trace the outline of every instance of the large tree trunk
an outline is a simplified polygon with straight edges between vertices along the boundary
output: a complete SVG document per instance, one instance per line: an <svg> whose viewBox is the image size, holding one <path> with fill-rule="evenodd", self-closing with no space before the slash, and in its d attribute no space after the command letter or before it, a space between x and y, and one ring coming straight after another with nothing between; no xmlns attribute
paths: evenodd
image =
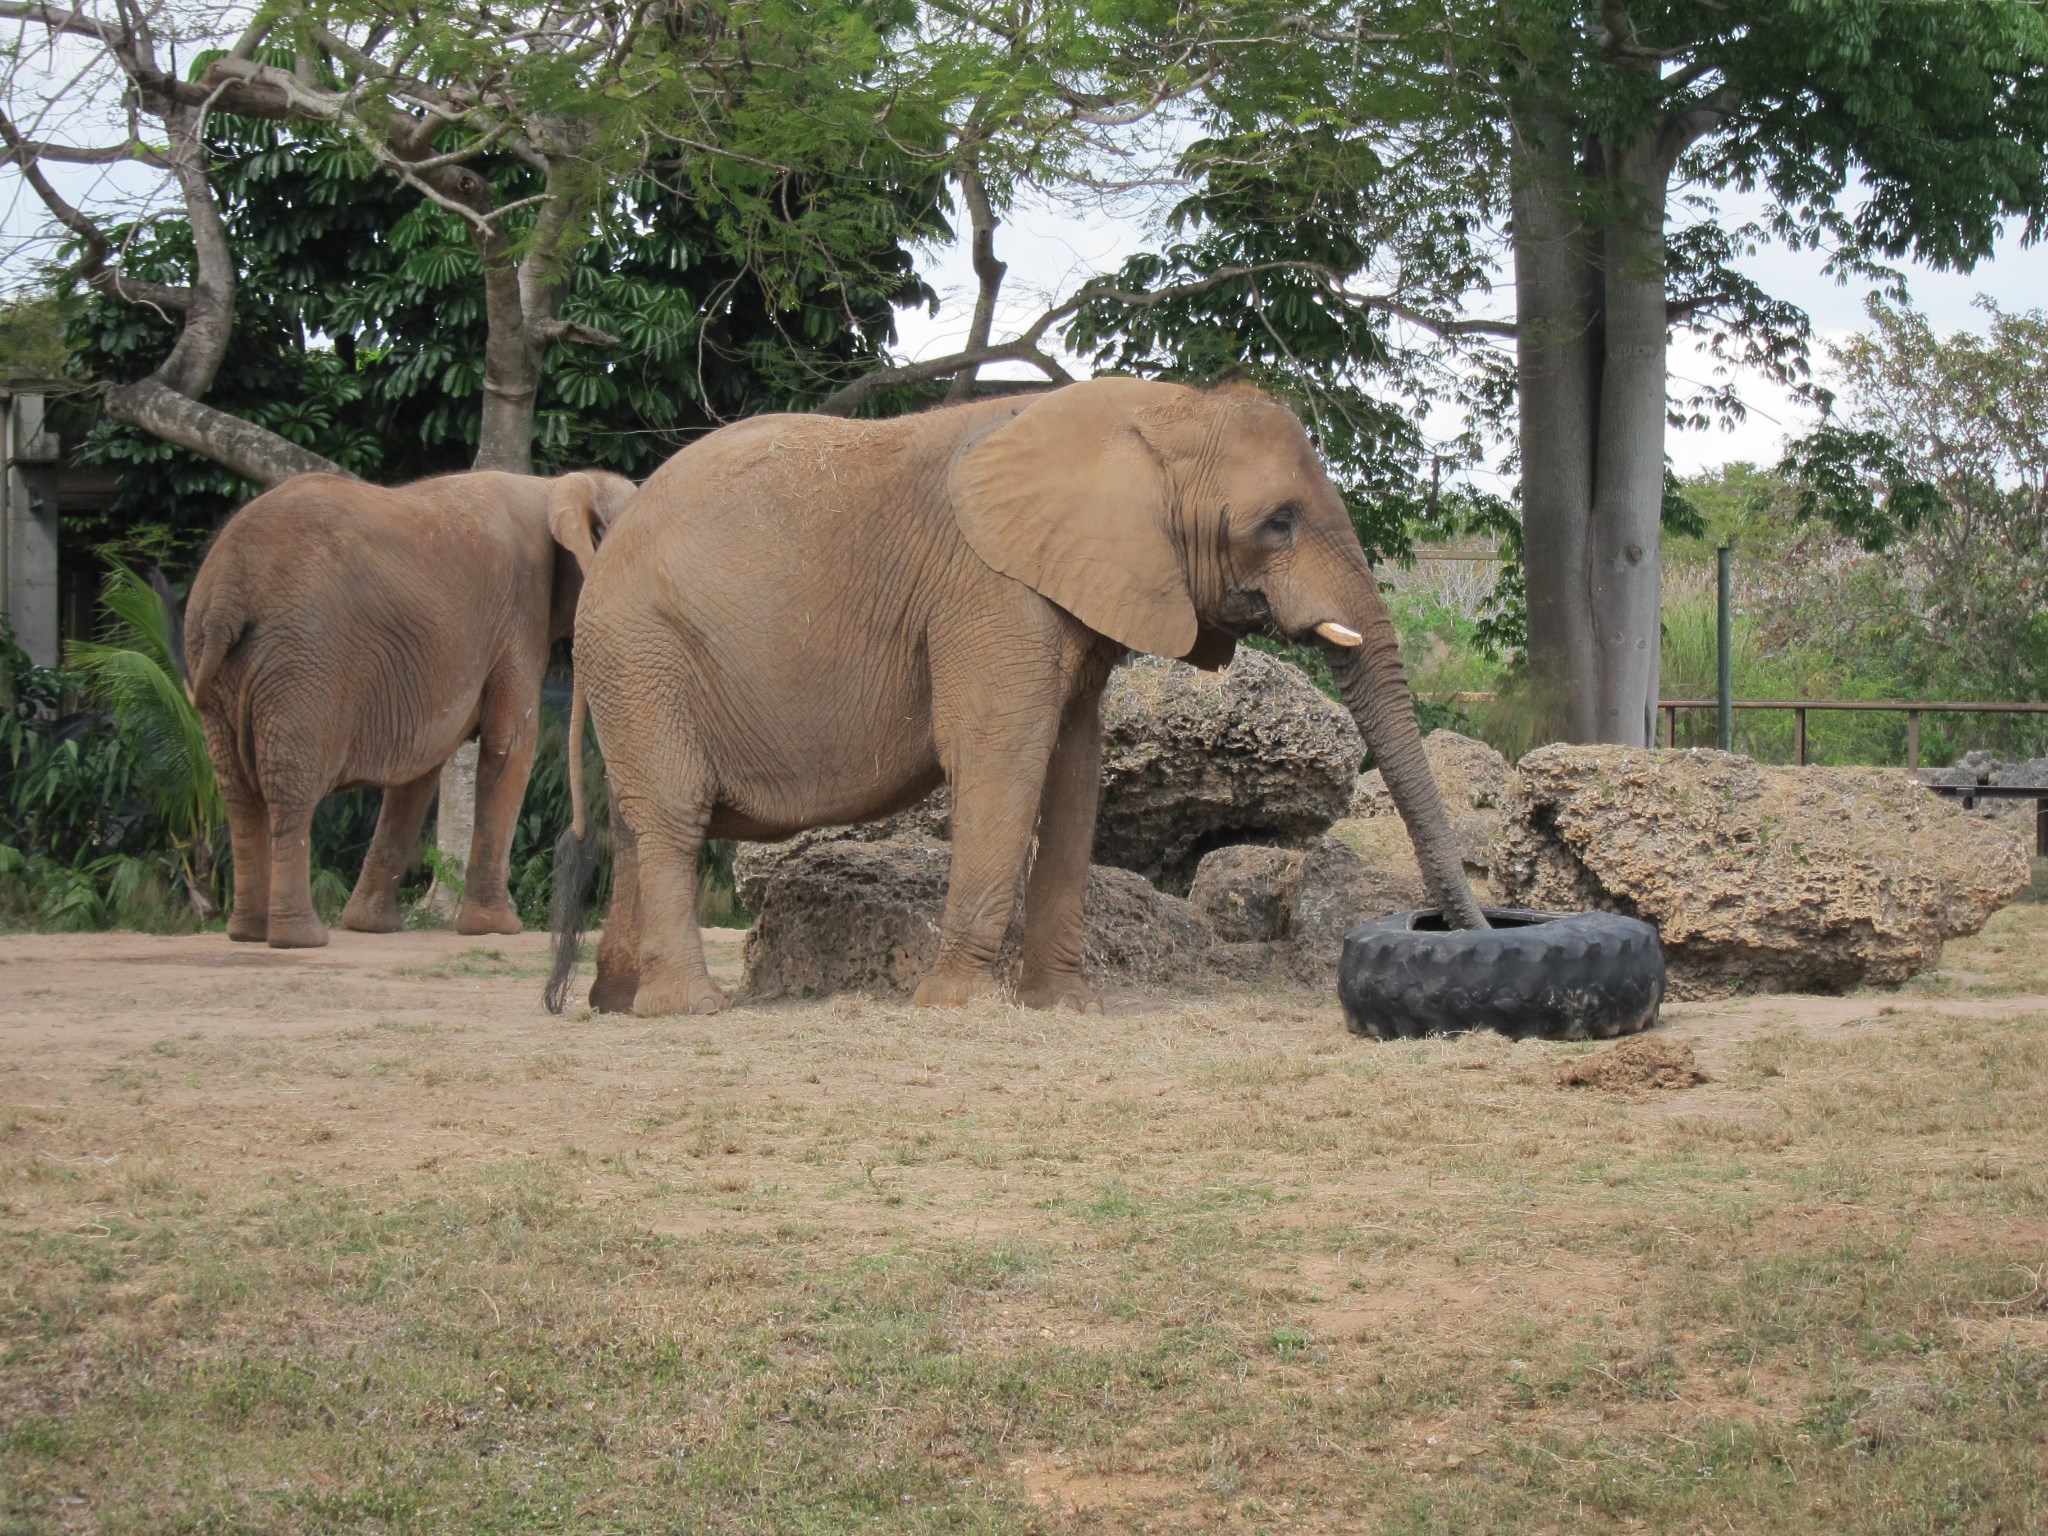
<svg viewBox="0 0 2048 1536"><path fill-rule="evenodd" d="M1651 745L1658 693L1661 586L1660 537L1666 406L1666 309L1663 223L1668 164L1652 143L1582 146L1561 118L1534 114L1517 122L1513 207L1518 306L1518 371L1529 669L1541 734L1563 741Z"/></svg>
<svg viewBox="0 0 2048 1536"><path fill-rule="evenodd" d="M1594 498L1586 551L1589 596L1597 628L1596 718L1592 740L1638 746L1654 744L1660 669L1661 563L1660 545L1667 407L1667 310L1664 244L1664 174L1652 148L1636 145L1616 157L1615 194L1623 207L1605 236L1604 340Z"/></svg>
<svg viewBox="0 0 2048 1536"><path fill-rule="evenodd" d="M1596 634L1585 575L1594 486L1595 446L1600 407L1598 286L1593 236L1579 202L1576 148L1570 128L1556 115L1533 114L1516 125L1512 212L1517 295L1519 435L1530 678L1541 738L1584 742L1595 737Z"/></svg>

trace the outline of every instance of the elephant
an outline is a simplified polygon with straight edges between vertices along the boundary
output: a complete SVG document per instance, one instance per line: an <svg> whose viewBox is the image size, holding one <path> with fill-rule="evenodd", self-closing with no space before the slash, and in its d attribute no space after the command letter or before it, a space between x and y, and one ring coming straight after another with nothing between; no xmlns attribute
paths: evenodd
<svg viewBox="0 0 2048 1536"><path fill-rule="evenodd" d="M385 791L375 833L341 922L354 931L389 932L402 926L396 892L416 853L442 765L471 736L480 738L475 826L457 930L465 935L521 931L508 891L510 839L535 752L540 689L553 642L571 633L589 553L637 490L632 481L610 473L574 473L552 479L486 471L444 475L389 489L330 474L298 475L248 502L221 529L193 582L183 619L191 689L227 812L235 862L229 938L294 949L328 942L309 892L310 827L316 806L329 791L371 785Z"/></svg>
<svg viewBox="0 0 2048 1536"><path fill-rule="evenodd" d="M913 805L944 780L952 790L952 861L937 958L914 994L921 1005L959 1005L998 987L995 965L1022 888L1024 911L1018 1002L1100 1008L1082 973L1082 905L1097 806L1103 688L1126 651L1152 652L1218 670L1251 632L1321 644L1409 829L1431 897L1456 927L1486 927L1424 755L1394 631L1350 518L1295 414L1258 390L1104 378L880 421L777 414L730 425L682 449L644 484L633 516L593 551L574 646L577 693L586 696L613 793L614 892L601 936L591 1006L652 1016L716 1012L726 1001L707 973L696 918L698 852L705 837L777 841L814 826L871 820ZM560 1007L576 935L557 907L556 966L547 1001Z"/></svg>

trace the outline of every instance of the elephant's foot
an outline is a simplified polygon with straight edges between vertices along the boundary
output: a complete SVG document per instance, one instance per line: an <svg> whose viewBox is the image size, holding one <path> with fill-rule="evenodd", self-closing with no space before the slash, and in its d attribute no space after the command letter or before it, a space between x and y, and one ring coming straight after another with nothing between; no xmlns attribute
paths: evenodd
<svg viewBox="0 0 2048 1536"><path fill-rule="evenodd" d="M638 974L608 975L601 968L589 991L588 1006L595 1011L602 1013L633 1013L639 987Z"/></svg>
<svg viewBox="0 0 2048 1536"><path fill-rule="evenodd" d="M722 1011L726 1005L725 993L706 976L672 976L642 981L633 1000L632 1011L643 1018L675 1015L709 1015Z"/></svg>
<svg viewBox="0 0 2048 1536"><path fill-rule="evenodd" d="M268 934L268 921L266 913L245 913L238 908L231 910L227 923L227 934L231 941L241 943L261 943L266 941Z"/></svg>
<svg viewBox="0 0 2048 1536"><path fill-rule="evenodd" d="M381 897L365 897L359 893L351 896L341 915L341 925L352 931L368 933L387 933L401 931L403 927L403 918L395 898L389 895Z"/></svg>
<svg viewBox="0 0 2048 1536"><path fill-rule="evenodd" d="M979 998L996 994L999 989L995 977L990 972L935 972L926 977L915 990L914 1001L917 1006L952 1008L963 1006Z"/></svg>
<svg viewBox="0 0 2048 1536"><path fill-rule="evenodd" d="M1077 974L1048 974L1039 977L1020 980L1016 999L1022 1006L1041 1009L1068 1008L1083 1014L1099 1014L1104 1012L1105 999L1101 991L1089 985Z"/></svg>
<svg viewBox="0 0 2048 1536"><path fill-rule="evenodd" d="M508 902L491 905L479 905L466 901L457 916L454 926L457 934L467 936L492 935L515 935L524 931L520 918Z"/></svg>
<svg viewBox="0 0 2048 1536"><path fill-rule="evenodd" d="M308 915L300 918L281 919L273 917L267 925L267 943L274 948L311 948L324 947L328 942L327 930L316 916Z"/></svg>

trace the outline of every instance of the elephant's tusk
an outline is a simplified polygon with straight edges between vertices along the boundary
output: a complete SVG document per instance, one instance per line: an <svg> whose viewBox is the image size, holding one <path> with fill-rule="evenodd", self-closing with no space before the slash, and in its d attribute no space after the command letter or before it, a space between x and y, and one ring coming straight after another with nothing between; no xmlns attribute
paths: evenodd
<svg viewBox="0 0 2048 1536"><path fill-rule="evenodd" d="M1358 632L1335 622L1326 622L1316 626L1314 633L1333 644L1348 648L1362 645L1362 635Z"/></svg>

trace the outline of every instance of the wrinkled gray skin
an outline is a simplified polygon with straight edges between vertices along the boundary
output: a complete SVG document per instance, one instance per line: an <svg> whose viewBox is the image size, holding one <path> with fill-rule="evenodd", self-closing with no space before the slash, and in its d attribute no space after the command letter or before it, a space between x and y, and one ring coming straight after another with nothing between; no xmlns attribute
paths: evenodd
<svg viewBox="0 0 2048 1536"><path fill-rule="evenodd" d="M937 959L916 992L919 1003L954 1006L988 991L1028 859L1020 1000L1029 1005L1100 1006L1082 977L1081 903L1097 807L1101 694L1116 658L1133 648L1220 668L1246 632L1310 639L1322 624L1347 625L1363 642L1331 653L1345 695L1409 827L1429 888L1459 926L1484 926L1423 753L1391 624L1345 509L1293 414L1257 392L1098 379L1032 398L975 403L882 422L767 416L708 435L659 470L590 563L576 641L577 665L615 793L615 891L600 947L593 1005L653 1015L717 1011L725 999L706 973L696 919L698 853L704 836L776 840L811 826L871 819L913 804L943 779L951 785L953 858Z"/></svg>
<svg viewBox="0 0 2048 1536"><path fill-rule="evenodd" d="M300 475L253 500L227 523L194 581L183 622L194 693L230 822L236 876L229 937L283 948L324 945L327 932L312 908L309 886L310 823L320 799L334 790L374 784L385 791L376 831L342 923L361 932L399 929L398 884L417 856L422 825L446 759L472 735L480 739L475 828L457 931L467 934L520 932L507 888L511 834L532 765L542 678L552 642L570 633L582 585L582 559L636 491L630 480L596 472L552 479L477 471L387 489L331 475Z"/></svg>

